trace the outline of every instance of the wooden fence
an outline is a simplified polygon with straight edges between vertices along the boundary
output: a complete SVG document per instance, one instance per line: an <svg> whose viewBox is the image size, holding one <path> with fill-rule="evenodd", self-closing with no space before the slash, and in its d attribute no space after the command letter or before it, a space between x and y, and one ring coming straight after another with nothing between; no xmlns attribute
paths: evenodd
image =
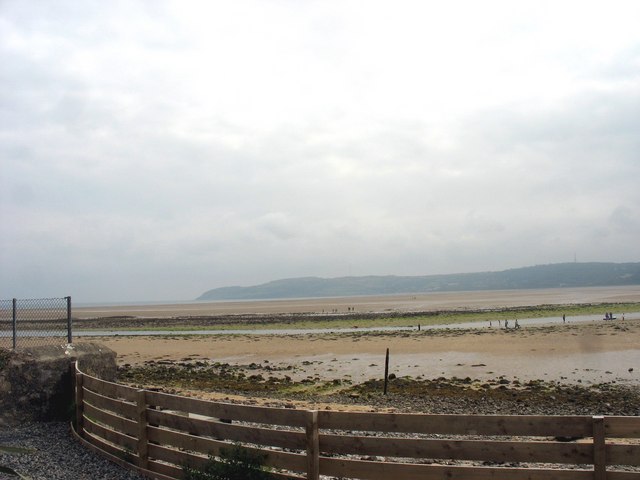
<svg viewBox="0 0 640 480"><path fill-rule="evenodd" d="M237 443L262 456L276 479L319 479L320 475L341 478L423 480L448 479L482 480L487 479L534 480L550 479L571 480L640 480L640 417L443 415L315 411L242 405L207 401L134 388L104 381L75 369L76 432L81 441L117 462L134 468L153 478L165 480L183 478L183 465L198 467L225 448Z"/></svg>

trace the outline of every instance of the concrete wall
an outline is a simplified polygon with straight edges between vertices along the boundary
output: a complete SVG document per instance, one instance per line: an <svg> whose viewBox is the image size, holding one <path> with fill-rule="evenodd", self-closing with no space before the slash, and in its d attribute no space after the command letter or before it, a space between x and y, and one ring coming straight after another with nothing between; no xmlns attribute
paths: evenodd
<svg viewBox="0 0 640 480"><path fill-rule="evenodd" d="M0 351L0 425L20 422L27 420L57 420L70 418L73 399L72 394L70 366L77 359L83 371L106 380L113 381L116 375L116 353L99 343L76 343L67 345L56 345L28 348L13 352L4 350Z"/></svg>

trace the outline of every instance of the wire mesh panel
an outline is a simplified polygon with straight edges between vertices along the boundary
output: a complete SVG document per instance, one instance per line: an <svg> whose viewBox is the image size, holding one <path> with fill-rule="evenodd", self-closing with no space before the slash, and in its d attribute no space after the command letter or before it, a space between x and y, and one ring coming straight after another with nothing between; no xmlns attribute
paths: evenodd
<svg viewBox="0 0 640 480"><path fill-rule="evenodd" d="M0 300L0 348L6 348L8 349L13 348L13 300Z"/></svg>
<svg viewBox="0 0 640 480"><path fill-rule="evenodd" d="M22 348L32 346L67 343L71 343L70 296L61 298L51 298L14 300L0 300L0 347L7 348Z"/></svg>

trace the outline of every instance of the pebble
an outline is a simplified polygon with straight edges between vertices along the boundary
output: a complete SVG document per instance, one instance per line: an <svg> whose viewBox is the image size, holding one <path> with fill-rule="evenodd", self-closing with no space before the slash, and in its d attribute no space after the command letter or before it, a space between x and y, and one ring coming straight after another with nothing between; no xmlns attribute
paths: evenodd
<svg viewBox="0 0 640 480"><path fill-rule="evenodd" d="M25 423L11 427L3 426L0 430L0 447L16 447L33 450L33 453L10 454L0 450L0 466L12 469L24 477L33 480L143 480L142 476L111 462L81 445L73 436L68 422L40 422L36 423ZM0 472L0 480L14 480L19 477Z"/></svg>

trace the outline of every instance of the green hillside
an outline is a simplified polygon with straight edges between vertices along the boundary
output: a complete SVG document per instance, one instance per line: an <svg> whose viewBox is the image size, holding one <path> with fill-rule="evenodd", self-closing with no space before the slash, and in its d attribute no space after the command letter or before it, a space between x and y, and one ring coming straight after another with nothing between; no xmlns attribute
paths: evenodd
<svg viewBox="0 0 640 480"><path fill-rule="evenodd" d="M202 294L197 300L238 300L372 295L433 292L488 290L605 286L640 285L640 263L563 263L511 269L497 272L488 272L417 276L366 276L329 278L307 277L278 280L259 285L246 287L236 286L212 289Z"/></svg>

